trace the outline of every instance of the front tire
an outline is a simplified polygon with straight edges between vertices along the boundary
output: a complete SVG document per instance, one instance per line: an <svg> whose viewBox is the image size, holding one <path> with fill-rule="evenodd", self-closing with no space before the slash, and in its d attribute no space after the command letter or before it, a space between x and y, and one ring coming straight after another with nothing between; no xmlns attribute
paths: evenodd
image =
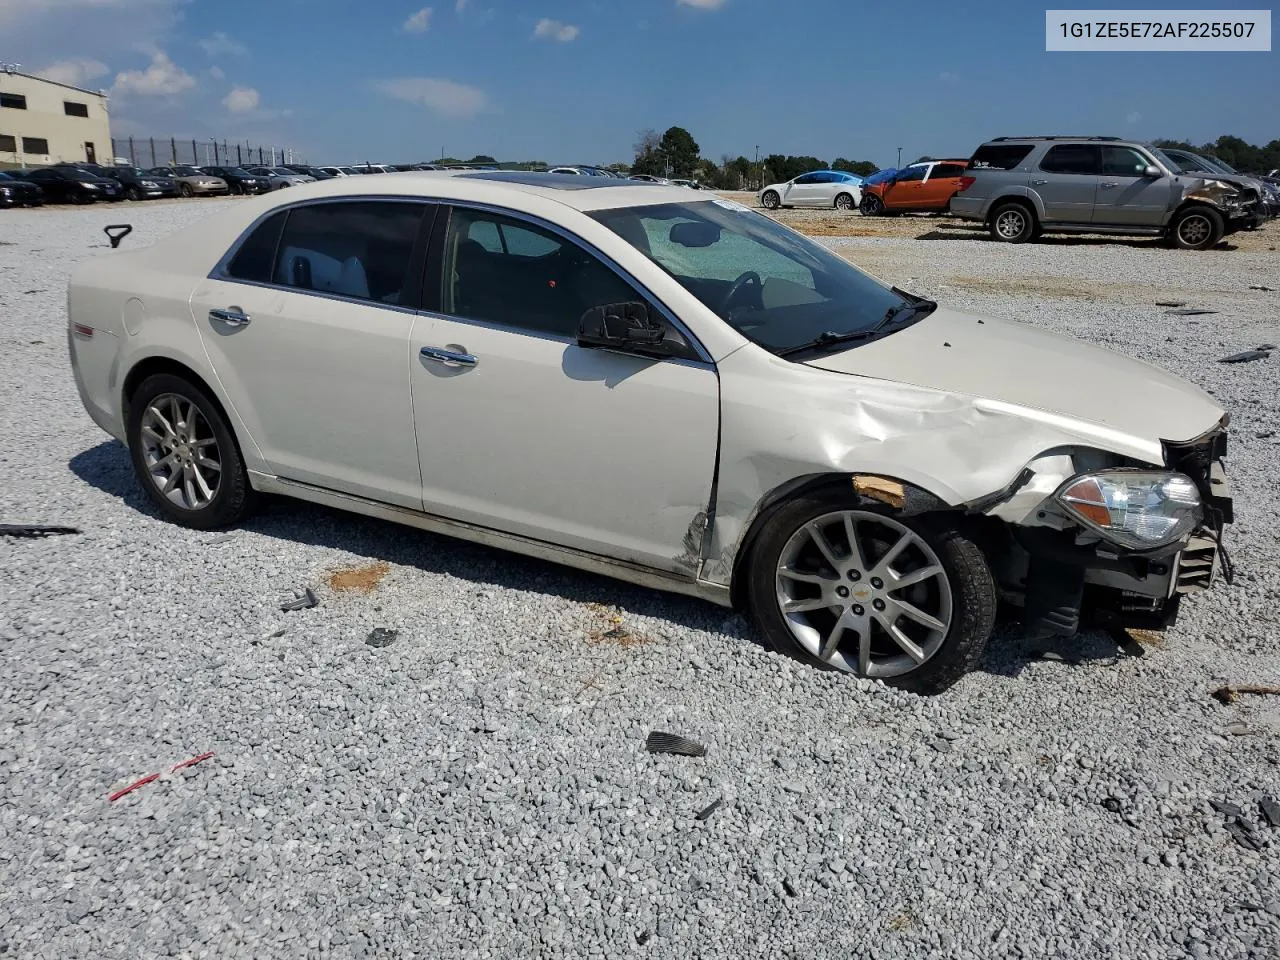
<svg viewBox="0 0 1280 960"><path fill-rule="evenodd" d="M762 195L761 202L766 209L772 210L776 210L780 208L780 195L775 191L771 190L766 192Z"/></svg>
<svg viewBox="0 0 1280 960"><path fill-rule="evenodd" d="M193 189L190 184L184 183L180 184L179 191L182 197L187 198L193 197L194 193Z"/></svg>
<svg viewBox="0 0 1280 960"><path fill-rule="evenodd" d="M857 506L841 491L826 490L803 495L777 509L753 547L748 569L748 606L769 647L814 666L872 678L919 693L932 694L946 690L976 664L993 629L997 603L995 583L980 549L960 532L940 521L897 517L888 508Z"/></svg>
<svg viewBox="0 0 1280 960"><path fill-rule="evenodd" d="M864 216L880 216L885 214L885 206L882 199L874 193L863 194L859 207L860 213Z"/></svg>
<svg viewBox="0 0 1280 960"><path fill-rule="evenodd" d="M166 519L179 525L204 530L220 528L240 521L252 506L253 493L238 446L217 404L202 390L179 376L160 374L146 378L131 396L126 433L135 475L148 497Z"/></svg>
<svg viewBox="0 0 1280 960"><path fill-rule="evenodd" d="M1013 202L998 205L992 212L989 222L989 231L995 240L1013 243L1022 243L1033 239L1037 232L1037 223L1034 215L1024 204Z"/></svg>
<svg viewBox="0 0 1280 960"><path fill-rule="evenodd" d="M1170 226L1170 237L1176 248L1190 250L1204 250L1215 246L1225 234L1225 224L1219 212L1208 207L1195 206L1184 210L1176 216Z"/></svg>

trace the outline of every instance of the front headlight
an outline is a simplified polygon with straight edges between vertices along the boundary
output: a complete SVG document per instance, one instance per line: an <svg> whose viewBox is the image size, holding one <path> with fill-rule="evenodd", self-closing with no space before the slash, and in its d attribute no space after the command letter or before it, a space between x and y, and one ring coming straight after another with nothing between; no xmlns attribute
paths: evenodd
<svg viewBox="0 0 1280 960"><path fill-rule="evenodd" d="M1073 516L1117 545L1133 549L1150 549L1177 541L1195 528L1202 515L1199 491L1189 477L1178 473L1121 469L1099 472L1072 478L1055 494L1055 498Z"/></svg>
<svg viewBox="0 0 1280 960"><path fill-rule="evenodd" d="M147 189L158 189L160 185L157 182L149 180L142 180L139 185Z"/></svg>
<svg viewBox="0 0 1280 960"><path fill-rule="evenodd" d="M96 190L100 189L100 185L95 183L82 182L83 188L89 190Z"/></svg>

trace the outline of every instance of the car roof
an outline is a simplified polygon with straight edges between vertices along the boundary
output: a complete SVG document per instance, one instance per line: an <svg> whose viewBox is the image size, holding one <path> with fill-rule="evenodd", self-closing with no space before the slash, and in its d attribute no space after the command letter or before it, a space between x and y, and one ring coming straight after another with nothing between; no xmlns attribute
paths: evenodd
<svg viewBox="0 0 1280 960"><path fill-rule="evenodd" d="M377 197L398 197L483 202L520 207L522 198L540 197L583 212L633 206L645 206L669 203L713 202L708 198L691 199L688 188L608 178L529 172L443 170L394 172L376 177L346 177L305 184L278 198L281 206L304 198Z"/></svg>

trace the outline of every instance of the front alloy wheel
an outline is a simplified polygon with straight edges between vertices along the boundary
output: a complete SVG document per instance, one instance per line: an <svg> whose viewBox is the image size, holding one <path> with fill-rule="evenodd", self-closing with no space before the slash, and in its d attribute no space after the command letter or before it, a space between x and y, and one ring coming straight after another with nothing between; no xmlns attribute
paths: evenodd
<svg viewBox="0 0 1280 960"><path fill-rule="evenodd" d="M770 190L763 194L761 201L763 206L767 209L774 210L779 209L780 205L780 196L776 191Z"/></svg>
<svg viewBox="0 0 1280 960"><path fill-rule="evenodd" d="M867 677L926 694L944 690L975 665L994 625L996 598L994 582L981 551L956 530L855 505L834 492L811 494L781 508L758 539L752 554L748 597L755 620L774 649L818 666Z"/></svg>

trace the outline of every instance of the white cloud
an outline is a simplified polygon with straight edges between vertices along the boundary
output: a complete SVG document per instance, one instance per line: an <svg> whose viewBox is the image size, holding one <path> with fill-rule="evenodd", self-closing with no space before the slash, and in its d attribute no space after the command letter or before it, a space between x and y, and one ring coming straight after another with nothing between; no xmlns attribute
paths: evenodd
<svg viewBox="0 0 1280 960"><path fill-rule="evenodd" d="M1138 124L1142 119L1142 114L1135 110L1126 115L1126 122L1131 125Z"/></svg>
<svg viewBox="0 0 1280 960"><path fill-rule="evenodd" d="M220 80L225 79L225 72L218 66L214 65L209 68L208 72L211 77L216 80Z"/></svg>
<svg viewBox="0 0 1280 960"><path fill-rule="evenodd" d="M113 90L115 94L135 94L143 96L164 96L176 94L193 88L197 83L194 78L172 62L163 51L156 50L153 54L150 66L145 70L127 71L117 74Z"/></svg>
<svg viewBox="0 0 1280 960"><path fill-rule="evenodd" d="M81 58L74 58L55 62L42 69L34 71L35 75L57 82L84 88L88 83L109 73L107 66L97 60Z"/></svg>
<svg viewBox="0 0 1280 960"><path fill-rule="evenodd" d="M702 10L717 10L724 6L727 0L677 0L677 4L691 7Z"/></svg>
<svg viewBox="0 0 1280 960"><path fill-rule="evenodd" d="M247 113L256 110L260 103L260 95L256 88L237 86L221 101L230 113L237 114Z"/></svg>
<svg viewBox="0 0 1280 960"><path fill-rule="evenodd" d="M576 39L580 32L579 27L552 19L544 18L538 21L533 34L533 39L546 39L561 42L570 42Z"/></svg>
<svg viewBox="0 0 1280 960"><path fill-rule="evenodd" d="M445 79L421 77L403 77L378 81L375 85L380 92L391 98L425 107L440 116L455 119L469 118L483 111L488 105L488 96L480 89Z"/></svg>
<svg viewBox="0 0 1280 960"><path fill-rule="evenodd" d="M420 33L425 32L429 29L431 17L434 10L430 7L424 7L411 15L406 19L402 25L401 30L407 33Z"/></svg>
<svg viewBox="0 0 1280 960"><path fill-rule="evenodd" d="M218 30L210 37L198 41L199 46L212 58L228 55L246 55L250 52L247 47L224 32Z"/></svg>

